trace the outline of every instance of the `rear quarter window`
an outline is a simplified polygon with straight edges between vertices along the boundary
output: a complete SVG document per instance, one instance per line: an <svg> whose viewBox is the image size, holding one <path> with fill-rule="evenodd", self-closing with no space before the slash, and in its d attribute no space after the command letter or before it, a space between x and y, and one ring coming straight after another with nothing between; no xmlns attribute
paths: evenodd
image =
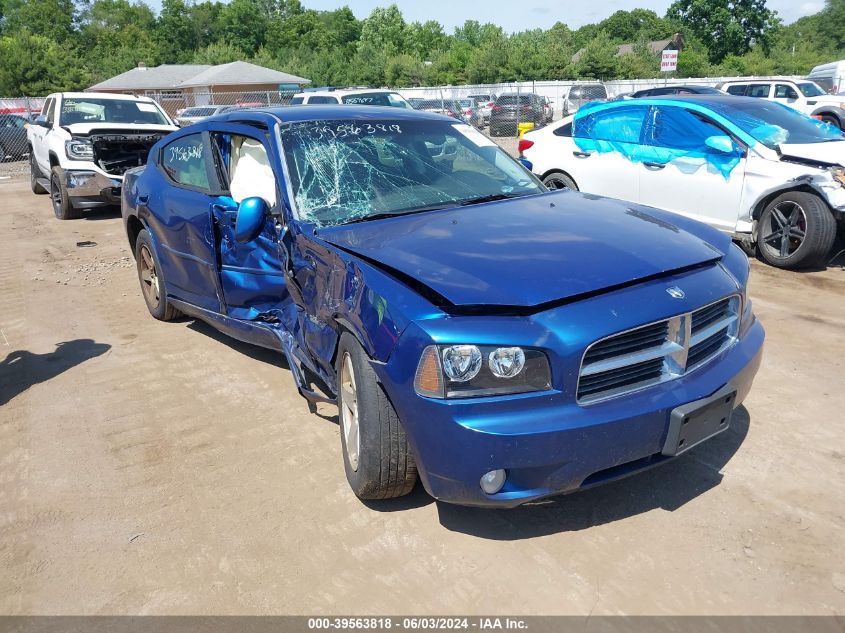
<svg viewBox="0 0 845 633"><path fill-rule="evenodd" d="M179 184L206 191L210 190L205 157L205 145L201 134L193 134L178 139L165 146L162 151L160 164L163 170L171 180Z"/></svg>
<svg viewBox="0 0 845 633"><path fill-rule="evenodd" d="M746 85L733 85L729 86L725 89L727 93L736 96L744 96L746 91L747 87Z"/></svg>

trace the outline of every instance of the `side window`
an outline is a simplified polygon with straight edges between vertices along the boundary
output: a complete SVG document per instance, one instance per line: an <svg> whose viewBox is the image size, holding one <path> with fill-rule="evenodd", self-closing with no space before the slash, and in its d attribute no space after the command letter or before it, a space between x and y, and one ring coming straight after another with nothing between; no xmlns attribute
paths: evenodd
<svg viewBox="0 0 845 633"><path fill-rule="evenodd" d="M577 138L585 138L600 141L618 142L639 144L643 125L648 108L647 106L634 106L623 108L615 108L597 112L580 119L576 118L573 124L573 136Z"/></svg>
<svg viewBox="0 0 845 633"><path fill-rule="evenodd" d="M304 103L304 98L300 96L296 97L291 98L291 105L299 105Z"/></svg>
<svg viewBox="0 0 845 633"><path fill-rule="evenodd" d="M161 159L161 167L170 178L177 183L207 191L210 191L208 176L206 168L206 159L202 134L193 134L177 139L163 148Z"/></svg>
<svg viewBox="0 0 845 633"><path fill-rule="evenodd" d="M771 84L752 84L748 86L747 96L758 98L768 98L769 96Z"/></svg>
<svg viewBox="0 0 845 633"><path fill-rule="evenodd" d="M256 139L237 134L215 133L213 137L213 143L221 162L230 195L237 204L247 197L262 197L271 207L276 205L277 197L277 184L268 153L263 143Z"/></svg>
<svg viewBox="0 0 845 633"><path fill-rule="evenodd" d="M46 117L48 122L52 125L55 119L55 104L56 102L54 98L50 98L45 104L44 109L42 112Z"/></svg>
<svg viewBox="0 0 845 633"><path fill-rule="evenodd" d="M651 126L651 144L660 147L678 150L691 151L699 150L708 151L704 141L710 136L724 136L725 132L688 111L679 107L662 106L654 108Z"/></svg>
<svg viewBox="0 0 845 633"><path fill-rule="evenodd" d="M798 99L798 95L795 89L788 85L782 84L777 84L775 90L774 98L793 99Z"/></svg>
<svg viewBox="0 0 845 633"><path fill-rule="evenodd" d="M726 88L726 93L736 96L744 96L746 92L748 85L731 85Z"/></svg>

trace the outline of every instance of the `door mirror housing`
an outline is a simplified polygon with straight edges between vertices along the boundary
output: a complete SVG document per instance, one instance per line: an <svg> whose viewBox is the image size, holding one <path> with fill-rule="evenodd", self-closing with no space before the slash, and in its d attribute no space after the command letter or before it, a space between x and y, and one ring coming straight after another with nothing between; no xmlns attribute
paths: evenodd
<svg viewBox="0 0 845 633"><path fill-rule="evenodd" d="M255 197L250 197L242 200L238 208L235 226L235 238L238 243L244 244L252 241L258 237L264 224L265 217L269 209L268 203L263 198Z"/></svg>
<svg viewBox="0 0 845 633"><path fill-rule="evenodd" d="M715 135L707 138L705 141L706 146L718 152L728 154L732 154L737 153L738 149L730 137L726 135Z"/></svg>
<svg viewBox="0 0 845 633"><path fill-rule="evenodd" d="M46 115L38 115L34 120L34 124L41 127L48 128L48 130L51 126L48 120Z"/></svg>

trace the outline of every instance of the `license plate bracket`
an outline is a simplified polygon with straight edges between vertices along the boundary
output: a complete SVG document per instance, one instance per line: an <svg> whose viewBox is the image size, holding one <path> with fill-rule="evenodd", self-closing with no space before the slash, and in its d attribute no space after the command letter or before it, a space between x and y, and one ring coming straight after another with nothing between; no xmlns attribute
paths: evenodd
<svg viewBox="0 0 845 633"><path fill-rule="evenodd" d="M663 455L676 456L681 454L729 428L737 393L735 388L730 385L726 385L710 396L675 408L671 411L669 429L662 451Z"/></svg>

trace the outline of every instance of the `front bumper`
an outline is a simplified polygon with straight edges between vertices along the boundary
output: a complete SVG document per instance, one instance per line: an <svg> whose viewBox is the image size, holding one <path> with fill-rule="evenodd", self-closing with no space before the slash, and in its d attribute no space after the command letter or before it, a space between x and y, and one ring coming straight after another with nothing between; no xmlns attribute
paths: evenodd
<svg viewBox="0 0 845 633"><path fill-rule="evenodd" d="M509 507L614 480L675 458L665 453L673 409L707 398L726 387L737 392L732 407L738 407L749 391L761 361L764 333L762 326L751 316L744 324L737 341L701 367L677 379L632 393L592 404L578 405L565 384L573 384L572 364L552 353L553 388L546 392L505 397L443 400L420 397L413 392L413 374L407 377L406 352L394 353L386 364L374 366L406 430L425 489L438 500L465 505ZM551 324L565 322L566 331L549 329L547 338L567 339L574 343L571 357L580 362L581 343L575 343L575 331L591 327L579 318L584 311L601 312L605 305L641 323L649 321L637 312L644 306L654 309L658 294L649 302L647 290L630 290L641 298L640 306L606 296L593 299L593 307L573 305L536 319L552 329ZM505 468L508 478L503 490L493 495L484 494L478 482L486 472ZM510 339L508 344L531 345L522 339ZM519 338L518 328L513 328L510 335ZM487 338L476 342L487 345Z"/></svg>
<svg viewBox="0 0 845 633"><path fill-rule="evenodd" d="M68 194L73 207L81 209L120 204L120 199L122 183L121 179L110 177L95 171L74 169L64 171L64 176Z"/></svg>

